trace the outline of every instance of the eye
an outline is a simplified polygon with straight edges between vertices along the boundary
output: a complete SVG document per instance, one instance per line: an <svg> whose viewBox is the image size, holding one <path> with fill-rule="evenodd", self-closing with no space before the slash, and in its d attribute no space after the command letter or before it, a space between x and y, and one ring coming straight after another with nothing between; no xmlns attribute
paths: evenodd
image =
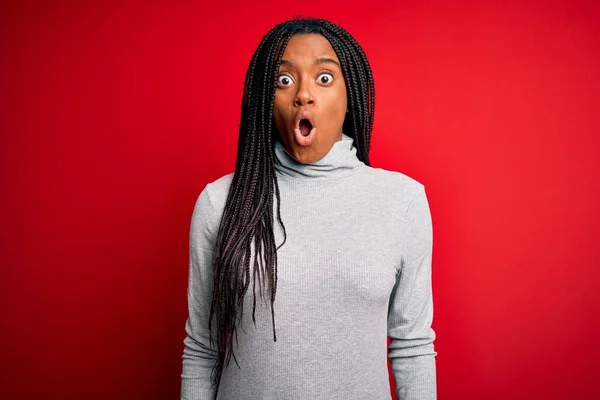
<svg viewBox="0 0 600 400"><path fill-rule="evenodd" d="M285 87L289 86L294 82L292 78L290 76L286 75L281 75L277 78L277 82L278 86Z"/></svg>
<svg viewBox="0 0 600 400"><path fill-rule="evenodd" d="M325 85L329 84L333 81L333 77L332 74L328 73L321 73L317 78L317 82L321 84L325 84Z"/></svg>

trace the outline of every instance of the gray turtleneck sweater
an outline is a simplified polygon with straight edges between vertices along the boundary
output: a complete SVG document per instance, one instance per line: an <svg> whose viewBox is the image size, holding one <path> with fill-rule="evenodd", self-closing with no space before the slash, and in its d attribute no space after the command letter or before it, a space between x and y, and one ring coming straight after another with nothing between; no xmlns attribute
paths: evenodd
<svg viewBox="0 0 600 400"><path fill-rule="evenodd" d="M224 370L219 384L211 387L210 376L217 352L209 344L208 319L212 293L211 256L233 174L227 175L207 185L197 200L191 221L188 299L189 312L184 343L181 399L258 400L334 399L353 400L382 400L391 398L387 362L389 356L399 400L436 400L435 332L432 328L433 309L431 277L432 243L432 223L424 186L403 174L367 166L357 158L352 138L344 134L324 158L312 164L301 164L290 156L279 141L275 143L275 165L281 196L281 214L288 240L278 251L277 291L274 306L277 342L273 341L269 294L262 302L257 288L256 327L252 321L252 289L245 297L242 329L238 328L238 343L234 350L239 366L232 360ZM283 242L283 231L276 219L274 230L277 246Z"/></svg>

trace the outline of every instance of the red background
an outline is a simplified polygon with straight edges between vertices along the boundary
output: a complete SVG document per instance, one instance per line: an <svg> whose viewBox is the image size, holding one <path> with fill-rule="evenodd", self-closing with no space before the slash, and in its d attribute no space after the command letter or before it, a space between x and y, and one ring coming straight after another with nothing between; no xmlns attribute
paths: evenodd
<svg viewBox="0 0 600 400"><path fill-rule="evenodd" d="M206 183L234 170L243 79L247 65L262 35L276 23L299 14L329 18L347 28L363 46L371 62L376 80L377 103L372 153L372 166L401 171L426 184L434 221L434 256L433 279L439 399L592 399L599 379L598 321L600 150L598 119L600 112L600 10L597 2L406 2L369 2L350 6L347 1L299 2L153 2L120 4L71 2L4 2L0 11L0 52L1 300L0 397L8 399L159 399L178 398L186 306L188 228L194 202Z"/></svg>

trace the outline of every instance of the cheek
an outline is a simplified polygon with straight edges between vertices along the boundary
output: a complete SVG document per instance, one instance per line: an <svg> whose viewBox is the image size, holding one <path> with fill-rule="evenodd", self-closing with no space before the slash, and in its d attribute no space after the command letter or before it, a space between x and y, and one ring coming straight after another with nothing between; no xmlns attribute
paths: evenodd
<svg viewBox="0 0 600 400"><path fill-rule="evenodd" d="M273 108L273 114L275 122L275 123L279 125L282 121L284 117L285 113L285 109L281 97L276 95Z"/></svg>
<svg viewBox="0 0 600 400"><path fill-rule="evenodd" d="M340 97L341 101L339 102L341 107L343 110L344 114L346 113L347 109L348 101L347 96L347 92L346 88L345 83L341 85L340 86Z"/></svg>
<svg viewBox="0 0 600 400"><path fill-rule="evenodd" d="M339 102L341 110L341 112L345 115L348 108L347 97L346 98L346 93L345 90L342 99L343 100Z"/></svg>
<svg viewBox="0 0 600 400"><path fill-rule="evenodd" d="M347 99L345 87L341 85L335 93L330 100L330 108L331 112L330 115L332 119L339 123L344 120L347 108Z"/></svg>

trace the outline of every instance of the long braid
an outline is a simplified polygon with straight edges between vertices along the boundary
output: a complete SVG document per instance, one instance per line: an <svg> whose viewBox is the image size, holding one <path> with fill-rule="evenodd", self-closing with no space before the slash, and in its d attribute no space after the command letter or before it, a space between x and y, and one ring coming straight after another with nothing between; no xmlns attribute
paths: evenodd
<svg viewBox="0 0 600 400"><path fill-rule="evenodd" d="M277 137L273 121L273 109L275 97L275 82L283 53L291 37L296 34L321 34L330 42L339 59L346 82L349 110L343 129L354 138L358 158L369 166L369 147L373 121L374 101L374 86L372 74L366 57L359 45L347 31L325 20L313 19L297 19L284 22L274 27L264 36L252 57L245 77L235 173L232 180L218 231L212 260L213 278L213 293L210 311L209 326L212 347L215 340L219 356L213 370L213 384L218 384L223 371L232 358L239 367L233 348L234 336L237 347L238 335L237 326L243 319L244 298L250 286L251 274L253 299L252 320L256 325L256 285L258 279L259 295L263 300L267 283L269 288L273 335L273 340L277 341L275 322L274 303L277 290L277 251L287 241L287 233L281 217L281 199L274 161L274 141ZM275 216L283 230L283 242L276 247L274 230ZM274 210L274 200L278 201L276 216Z"/></svg>
<svg viewBox="0 0 600 400"><path fill-rule="evenodd" d="M369 63L364 52L360 46L349 33L342 28L332 23L327 23L328 28L336 35L336 42L338 42L345 48L343 51L351 58L350 67L350 74L344 74L347 76L352 76L357 79L352 80L348 79L350 86L356 85L359 91L349 92L349 102L353 101L361 105L354 110L353 116L355 120L353 129L356 133L365 132L368 134L359 134L354 137L358 144L358 154L365 164L370 165L368 157L370 146L370 133L372 132L374 112L374 101L375 97L373 77ZM357 97L353 96L355 93Z"/></svg>

